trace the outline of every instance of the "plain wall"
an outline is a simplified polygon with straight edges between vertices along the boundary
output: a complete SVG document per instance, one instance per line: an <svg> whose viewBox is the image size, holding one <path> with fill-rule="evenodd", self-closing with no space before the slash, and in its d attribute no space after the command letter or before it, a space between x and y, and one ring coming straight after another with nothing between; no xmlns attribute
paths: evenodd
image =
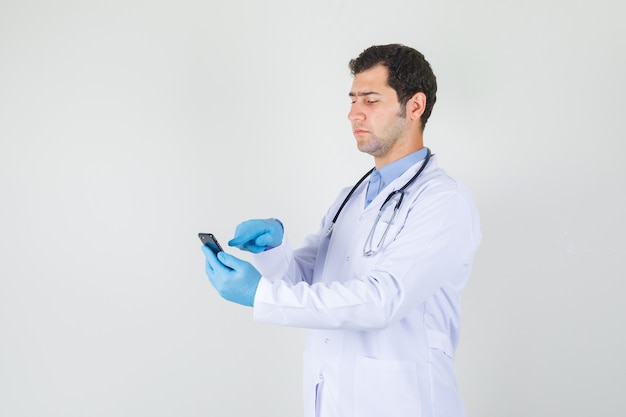
<svg viewBox="0 0 626 417"><path fill-rule="evenodd" d="M438 155L442 166L472 189L481 213L484 239L463 302L464 325L457 360L460 388L469 416L625 416L626 352L625 253L626 174L624 135L626 52L625 5L619 1L288 1L30 1L0 0L0 416L301 416L300 362L305 331L252 323L251 310L222 300L207 282L197 232L213 232L225 243L238 223L252 217L280 217L293 244L317 228L319 220L341 187L354 183L373 162L356 149L348 121L350 76L346 63L369 45L400 42L424 52L440 82L438 100L425 132L425 143Z"/></svg>

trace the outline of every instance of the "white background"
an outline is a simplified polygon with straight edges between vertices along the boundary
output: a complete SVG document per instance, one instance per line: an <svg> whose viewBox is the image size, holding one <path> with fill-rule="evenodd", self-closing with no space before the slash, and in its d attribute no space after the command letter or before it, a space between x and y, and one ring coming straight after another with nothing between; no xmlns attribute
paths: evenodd
<svg viewBox="0 0 626 417"><path fill-rule="evenodd" d="M438 100L425 132L425 143L439 155L441 165L473 190L481 214L484 238L463 302L464 325L457 360L460 388L469 416L625 416L626 352L625 253L626 174L624 151L626 48L625 5L620 1L373 1L367 0L321 1L56 1L0 0L0 416L296 416L301 414L300 364L304 331L252 323L250 309L222 301L206 280L197 232L213 232L225 243L239 222L252 217L277 217L284 221L291 242L298 243L313 230L340 188L353 183L373 162L355 148L348 121L350 77L346 63L369 45L400 42L424 52L440 82Z"/></svg>

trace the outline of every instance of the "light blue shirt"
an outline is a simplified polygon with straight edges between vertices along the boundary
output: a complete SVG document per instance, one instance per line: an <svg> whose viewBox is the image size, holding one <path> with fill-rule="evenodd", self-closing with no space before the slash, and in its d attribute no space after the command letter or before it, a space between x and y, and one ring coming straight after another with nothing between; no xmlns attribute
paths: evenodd
<svg viewBox="0 0 626 417"><path fill-rule="evenodd" d="M375 169L372 173L369 179L365 206L367 207L379 193L387 185L399 177L408 169L420 161L424 160L427 154L427 149L425 147L385 166L380 169Z"/></svg>

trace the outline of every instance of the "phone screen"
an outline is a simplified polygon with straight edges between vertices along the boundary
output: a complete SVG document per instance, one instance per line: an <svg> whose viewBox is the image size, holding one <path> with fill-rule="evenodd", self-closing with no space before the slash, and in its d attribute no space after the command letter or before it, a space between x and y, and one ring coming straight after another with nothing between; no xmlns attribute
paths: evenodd
<svg viewBox="0 0 626 417"><path fill-rule="evenodd" d="M221 251L223 251L222 247L221 246L213 234L209 233L199 233L198 235L203 244L208 247L216 254Z"/></svg>

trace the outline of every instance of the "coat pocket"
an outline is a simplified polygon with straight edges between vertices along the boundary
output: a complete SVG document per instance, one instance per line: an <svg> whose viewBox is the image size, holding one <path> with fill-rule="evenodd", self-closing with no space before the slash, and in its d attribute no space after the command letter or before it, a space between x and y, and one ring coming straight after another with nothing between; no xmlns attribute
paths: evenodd
<svg viewBox="0 0 626 417"><path fill-rule="evenodd" d="M416 363L409 361L390 361L359 357L356 362L355 377L355 415L361 417L387 416L402 417L421 417L421 405Z"/></svg>

